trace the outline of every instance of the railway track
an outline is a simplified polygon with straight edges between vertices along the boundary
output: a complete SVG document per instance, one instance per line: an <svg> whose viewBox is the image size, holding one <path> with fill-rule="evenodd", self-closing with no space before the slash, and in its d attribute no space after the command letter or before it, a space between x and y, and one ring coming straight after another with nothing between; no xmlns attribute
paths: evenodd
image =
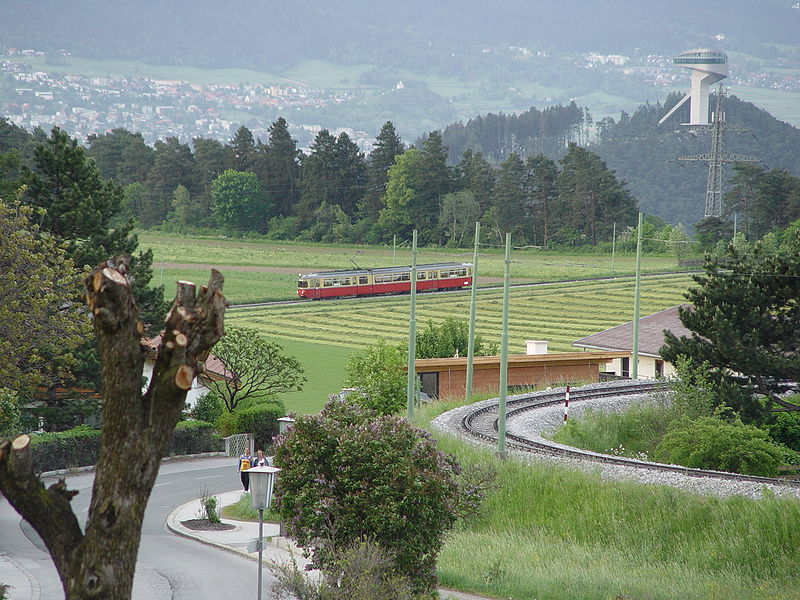
<svg viewBox="0 0 800 600"><path fill-rule="evenodd" d="M662 464L586 451L549 442L535 435L530 438L506 432L506 450L581 461L633 468L668 474L674 474L697 478L785 486L800 489L800 481L739 474L691 468L675 465ZM460 435L488 444L497 444L499 403L495 400L482 403L479 407L466 412L457 424ZM617 398L648 393L665 389L664 384L653 382L617 382L601 387L587 387L570 390L570 404L606 398ZM536 411L565 404L563 390L537 392L513 397L507 401L506 420L508 430L513 421Z"/></svg>

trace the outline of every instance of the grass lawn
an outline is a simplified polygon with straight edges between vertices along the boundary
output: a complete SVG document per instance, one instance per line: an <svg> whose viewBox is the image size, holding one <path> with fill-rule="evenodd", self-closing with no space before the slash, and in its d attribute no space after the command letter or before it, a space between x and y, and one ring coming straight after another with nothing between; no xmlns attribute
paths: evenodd
<svg viewBox="0 0 800 600"><path fill-rule="evenodd" d="M260 273L227 269L221 269L225 278L224 287L224 293L229 302L233 304L264 302L297 298L297 276L279 273ZM192 281L199 286L207 283L211 272L208 268L164 269L160 268L159 264L153 264L153 271L154 275L152 283L158 285L164 284L164 296L167 301L171 301L175 294L175 282L182 280Z"/></svg>
<svg viewBox="0 0 800 600"><path fill-rule="evenodd" d="M264 338L277 342L283 346L287 354L294 356L303 364L306 376L308 380L303 391L283 394L280 397L288 411L300 414L318 413L327 401L330 394L338 392L343 388L345 366L351 350L335 346L281 338L273 338L266 332Z"/></svg>
<svg viewBox="0 0 800 600"><path fill-rule="evenodd" d="M456 455L461 463L491 465L498 471L498 488L487 497L483 517L459 524L447 539L438 561L438 577L442 586L502 598L549 600L659 600L800 599L800 589L795 576L800 553L800 501L768 498L756 502L739 497L723 499L694 495L673 488L602 480L598 475L540 463L526 464L516 460L499 461L490 450L477 449L448 437L439 438L441 449ZM420 423L446 409L439 402L420 412Z"/></svg>

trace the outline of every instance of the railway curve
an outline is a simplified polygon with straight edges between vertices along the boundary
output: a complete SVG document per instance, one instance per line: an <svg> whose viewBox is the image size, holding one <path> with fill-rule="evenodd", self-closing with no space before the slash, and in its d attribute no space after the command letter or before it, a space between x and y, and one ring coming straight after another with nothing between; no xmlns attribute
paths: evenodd
<svg viewBox="0 0 800 600"><path fill-rule="evenodd" d="M563 420L564 387L537 392L508 396L506 408L506 449L509 455L525 460L553 462L588 471L598 472L605 478L675 486L695 492L726 496L738 494L753 498L762 497L767 489L776 495L800 497L800 481L795 481L690 468L592 452L556 443L546 438ZM469 443L496 449L498 437L497 429L499 401L495 398L452 410L434 419L432 425L437 430L460 437ZM666 390L663 383L651 381L621 381L593 384L570 390L570 415L578 414L587 406L601 406L613 410L630 402L647 401L653 392Z"/></svg>

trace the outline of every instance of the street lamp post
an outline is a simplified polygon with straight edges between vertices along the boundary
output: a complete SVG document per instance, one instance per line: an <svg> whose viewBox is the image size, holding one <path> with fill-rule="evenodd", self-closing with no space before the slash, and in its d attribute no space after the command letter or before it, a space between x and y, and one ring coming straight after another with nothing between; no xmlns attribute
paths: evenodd
<svg viewBox="0 0 800 600"><path fill-rule="evenodd" d="M277 419L279 428L279 434L283 434L287 432L292 427L295 422L295 419L289 416L285 416Z"/></svg>
<svg viewBox="0 0 800 600"><path fill-rule="evenodd" d="M275 477L280 470L279 468L268 466L250 468L246 470L250 478L251 502L252 508L258 510L259 518L259 530L257 543L258 557L258 600L262 599L263 543L263 514L264 510L270 507Z"/></svg>

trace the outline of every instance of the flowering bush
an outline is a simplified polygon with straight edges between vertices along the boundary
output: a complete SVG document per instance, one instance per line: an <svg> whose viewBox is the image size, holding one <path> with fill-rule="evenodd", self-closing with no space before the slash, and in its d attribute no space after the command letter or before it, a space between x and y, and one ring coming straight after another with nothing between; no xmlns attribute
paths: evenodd
<svg viewBox="0 0 800 600"><path fill-rule="evenodd" d="M481 486L460 484L460 466L453 457L438 450L433 439L401 418L378 414L345 399L334 399L329 402L320 414L299 417L289 433L276 439L275 464L282 469L275 491L276 507L285 521L288 533L306 548L316 565L325 568L335 559L337 548L343 548L359 540L373 540L392 557L398 574L409 577L417 593L434 590L436 559L446 532L459 516L472 513L483 492Z"/></svg>

